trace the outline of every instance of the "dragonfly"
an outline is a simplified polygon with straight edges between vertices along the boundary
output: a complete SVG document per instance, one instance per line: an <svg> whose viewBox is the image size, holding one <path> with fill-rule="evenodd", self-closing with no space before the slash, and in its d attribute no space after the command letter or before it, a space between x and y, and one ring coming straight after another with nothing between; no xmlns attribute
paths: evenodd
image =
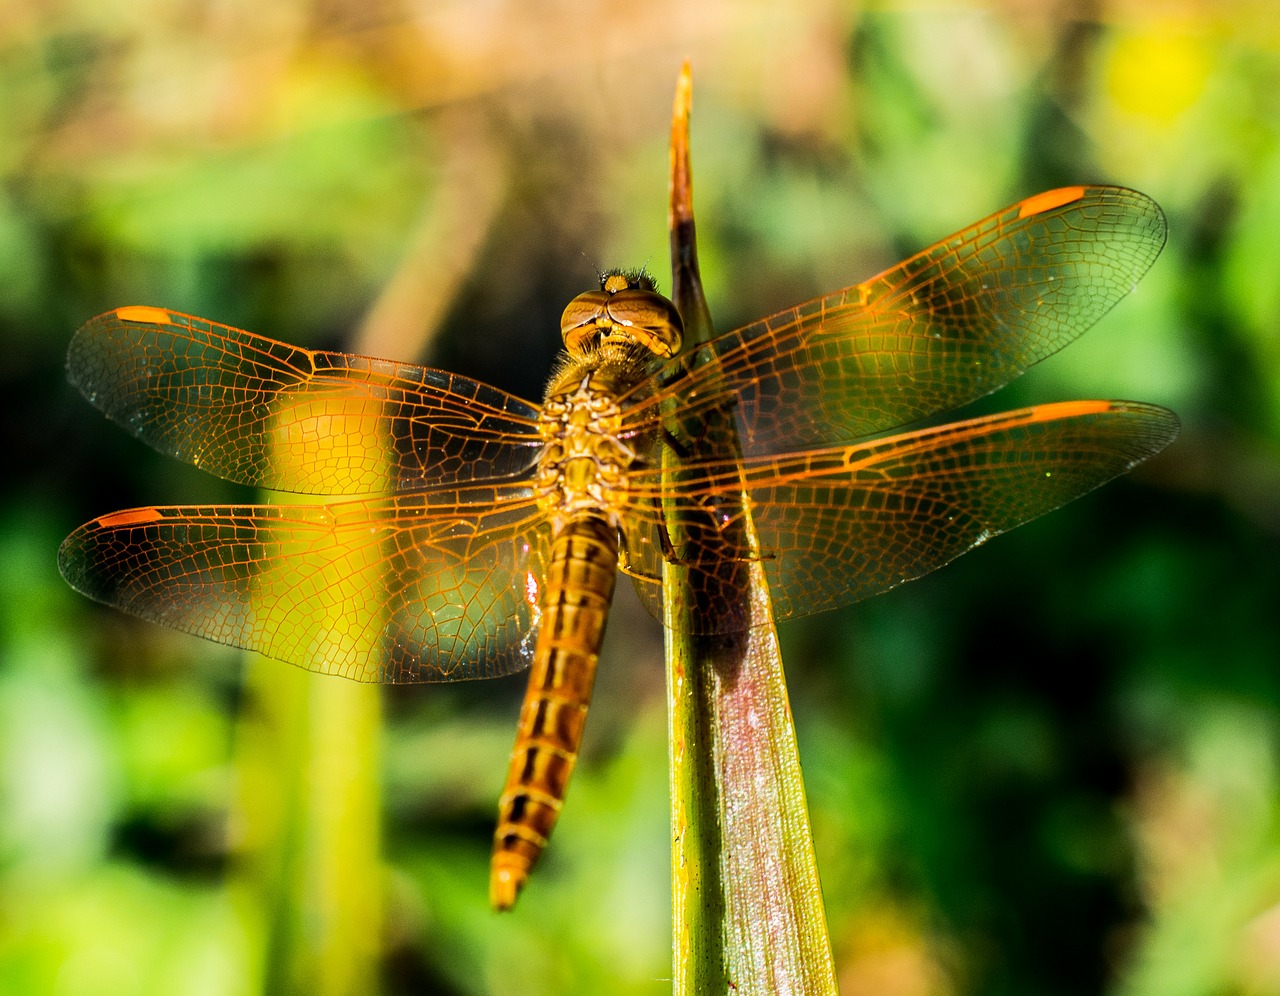
<svg viewBox="0 0 1280 996"><path fill-rule="evenodd" d="M1112 186L1077 186L1036 194L964 229L870 279L684 349L681 316L644 273L613 271L569 304L560 318L564 352L539 405L460 374L383 359L297 347L211 321L152 306L121 307L85 323L69 346L68 377L94 405L145 443L234 483L325 498L312 504L187 505L137 508L99 516L70 533L59 549L59 569L72 588L135 616L325 674L372 682L441 682L530 672L494 836L489 894L495 909L510 909L555 826L577 757L617 573L628 574L645 605L661 620L663 563L708 564L725 558L760 562L780 621L847 605L927 573L992 537L1076 498L1159 452L1178 434L1177 416L1161 407L1122 400L1051 403L939 425L927 420L994 391L1083 333L1133 288L1163 248L1167 226L1158 205L1140 192ZM730 413L737 446L708 456L689 435L710 412ZM725 496L744 496L756 537L749 548L730 542ZM695 630L712 634L738 623L711 605L689 612Z"/></svg>

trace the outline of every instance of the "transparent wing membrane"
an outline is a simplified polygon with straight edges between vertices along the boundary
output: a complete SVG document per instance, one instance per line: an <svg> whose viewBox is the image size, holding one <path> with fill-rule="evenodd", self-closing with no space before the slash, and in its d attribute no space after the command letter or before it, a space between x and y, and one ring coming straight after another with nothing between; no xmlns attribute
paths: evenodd
<svg viewBox="0 0 1280 996"><path fill-rule="evenodd" d="M997 389L1079 336L1129 293L1161 252L1167 231L1164 216L1154 201L1135 191L1113 187L1078 187L1049 192L1020 202L957 233L866 282L792 308L722 336L670 362L658 376L677 400L663 407L661 396L633 408L631 419L662 420L671 432L725 399L734 399L741 447L746 454L765 454L847 443L955 408Z"/></svg>
<svg viewBox="0 0 1280 996"><path fill-rule="evenodd" d="M348 354L306 350L206 320L153 308L129 307L101 315L87 323L72 340L68 356L69 379L102 411L154 448L230 481L282 491L335 496L382 494L522 473L536 462L539 444L536 407L480 382L438 370Z"/></svg>
<svg viewBox="0 0 1280 996"><path fill-rule="evenodd" d="M1030 408L890 437L865 444L787 456L698 465L688 471L701 479L698 486L678 495L666 494L659 473L638 474L632 485L639 507L653 509L657 500L673 505L687 543L674 549L675 559L692 564L713 563L735 553L723 540L723 521L708 513L712 496L747 493L760 549L735 551L739 558L762 560L778 620L829 610L882 592L934 570L989 539L1075 499L1114 478L1163 449L1177 435L1178 420L1164 408L1127 402L1069 402ZM661 619L660 562L652 553L642 560L636 586L650 611ZM637 510L629 520L643 523L636 545L651 549L662 525L657 516ZM725 607L707 606L701 615L703 631L721 631Z"/></svg>
<svg viewBox="0 0 1280 996"><path fill-rule="evenodd" d="M438 681L495 676L519 670L528 665L539 612L537 592L547 559L549 532L528 489L477 486L383 499L316 505L168 507L135 509L95 519L68 536L58 553L64 577L81 593L148 620L293 663L305 669L365 681Z"/></svg>

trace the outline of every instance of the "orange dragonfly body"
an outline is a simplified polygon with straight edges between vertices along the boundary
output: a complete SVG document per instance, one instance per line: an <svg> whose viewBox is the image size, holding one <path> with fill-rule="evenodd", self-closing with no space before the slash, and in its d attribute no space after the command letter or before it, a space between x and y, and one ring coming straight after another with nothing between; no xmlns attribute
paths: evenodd
<svg viewBox="0 0 1280 996"><path fill-rule="evenodd" d="M492 677L532 667L495 833L490 900L509 909L555 824L577 754L618 567L631 576L644 603L661 619L662 561L759 558L780 620L847 604L927 573L995 535L1085 493L1161 450L1178 432L1173 413L1151 405L1106 400L1051 404L934 427L900 429L989 393L1081 334L1133 287L1164 246L1165 222L1154 201L1121 187L1072 187L1040 194L979 222L872 279L681 351L681 317L642 275L614 273L569 305L561 321L566 353L540 406L457 374L384 360L298 348L205 320L150 307L124 307L87 322L69 349L69 377L96 406L155 448L240 484L345 499L327 504L151 507L102 515L71 533L59 551L59 569L77 591L144 618L321 672L364 681L413 682ZM731 410L739 439L733 459L683 459L691 428L710 410ZM722 497L747 495L757 549L726 549ZM692 613L705 633L736 625L710 605Z"/></svg>

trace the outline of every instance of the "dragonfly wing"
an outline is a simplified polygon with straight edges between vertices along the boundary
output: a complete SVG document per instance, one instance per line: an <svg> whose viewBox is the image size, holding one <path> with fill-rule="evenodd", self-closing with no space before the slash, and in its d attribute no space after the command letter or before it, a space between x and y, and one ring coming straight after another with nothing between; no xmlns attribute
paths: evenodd
<svg viewBox="0 0 1280 996"><path fill-rule="evenodd" d="M700 531L689 528L690 544L672 551L678 560L713 563L726 555L705 513L708 495L748 494L759 543L758 551L739 551L739 557L760 557L778 620L802 616L858 601L934 570L997 535L1063 505L1123 473L1163 449L1177 435L1177 418L1161 407L1135 403L1103 401L1050 404L903 434L859 445L788 456L711 464L688 472L702 474L702 484L685 499L669 494L668 503L683 504L682 521L709 523ZM642 576L635 585L651 611L661 619L661 587ZM636 490L652 499L664 489L653 471ZM710 633L721 627L713 612L704 620ZM656 528L656 519L649 513L641 537ZM657 567L652 556L636 561L648 564L651 576Z"/></svg>
<svg viewBox="0 0 1280 996"><path fill-rule="evenodd" d="M148 620L293 663L308 670L366 681L395 682L441 681L495 676L514 672L529 664L539 613L538 591L548 558L549 530L528 486L475 486L329 505L146 507L104 516L83 525L62 543L58 564L65 579L81 593Z"/></svg>
<svg viewBox="0 0 1280 996"><path fill-rule="evenodd" d="M746 454L767 454L849 443L959 406L995 390L1082 334L1134 287L1164 247L1166 224L1160 208L1143 194L1117 187L1075 187L1044 193L1014 205L955 234L869 281L777 314L717 338L666 365L657 376L665 388L632 408L632 422L654 424L661 405L666 426L679 426L730 398L736 406L740 442Z"/></svg>
<svg viewBox="0 0 1280 996"><path fill-rule="evenodd" d="M152 447L231 481L284 491L337 496L398 492L486 478L516 476L537 462L537 408L482 382L438 370L355 355L302 349L214 322L156 308L127 307L93 318L77 332L68 350L68 376L93 404Z"/></svg>

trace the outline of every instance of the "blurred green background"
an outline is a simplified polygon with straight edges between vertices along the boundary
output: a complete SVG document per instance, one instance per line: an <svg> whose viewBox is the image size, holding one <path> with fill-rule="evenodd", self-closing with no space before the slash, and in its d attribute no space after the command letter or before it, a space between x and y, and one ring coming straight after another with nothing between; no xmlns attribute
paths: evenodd
<svg viewBox="0 0 1280 996"><path fill-rule="evenodd" d="M647 265L664 278L667 129L676 69L693 58L695 193L705 277L721 329L867 277L964 224L1045 187L1098 180L1134 186L1157 198L1170 218L1170 244L1150 275L1095 331L997 396L986 409L1078 397L1129 397L1174 407L1185 426L1174 448L1127 478L916 583L847 611L785 626L782 635L840 981L844 994L1280 994L1280 26L1269 3L1012 2L975 5L681 2L548 4L328 0L198 3L19 0L0 9L0 435L9 465L0 494L0 991L7 993L658 993L670 990L665 727L660 632L625 591L614 617L580 767L555 841L513 916L488 912L486 861L522 680L372 691L137 623L73 595L53 565L60 538L90 516L137 504L250 499L248 494L143 449L65 385L62 361L71 332L92 315L125 304L161 304L305 345L351 349L452 368L536 399L557 347L559 311L602 267Z"/></svg>

